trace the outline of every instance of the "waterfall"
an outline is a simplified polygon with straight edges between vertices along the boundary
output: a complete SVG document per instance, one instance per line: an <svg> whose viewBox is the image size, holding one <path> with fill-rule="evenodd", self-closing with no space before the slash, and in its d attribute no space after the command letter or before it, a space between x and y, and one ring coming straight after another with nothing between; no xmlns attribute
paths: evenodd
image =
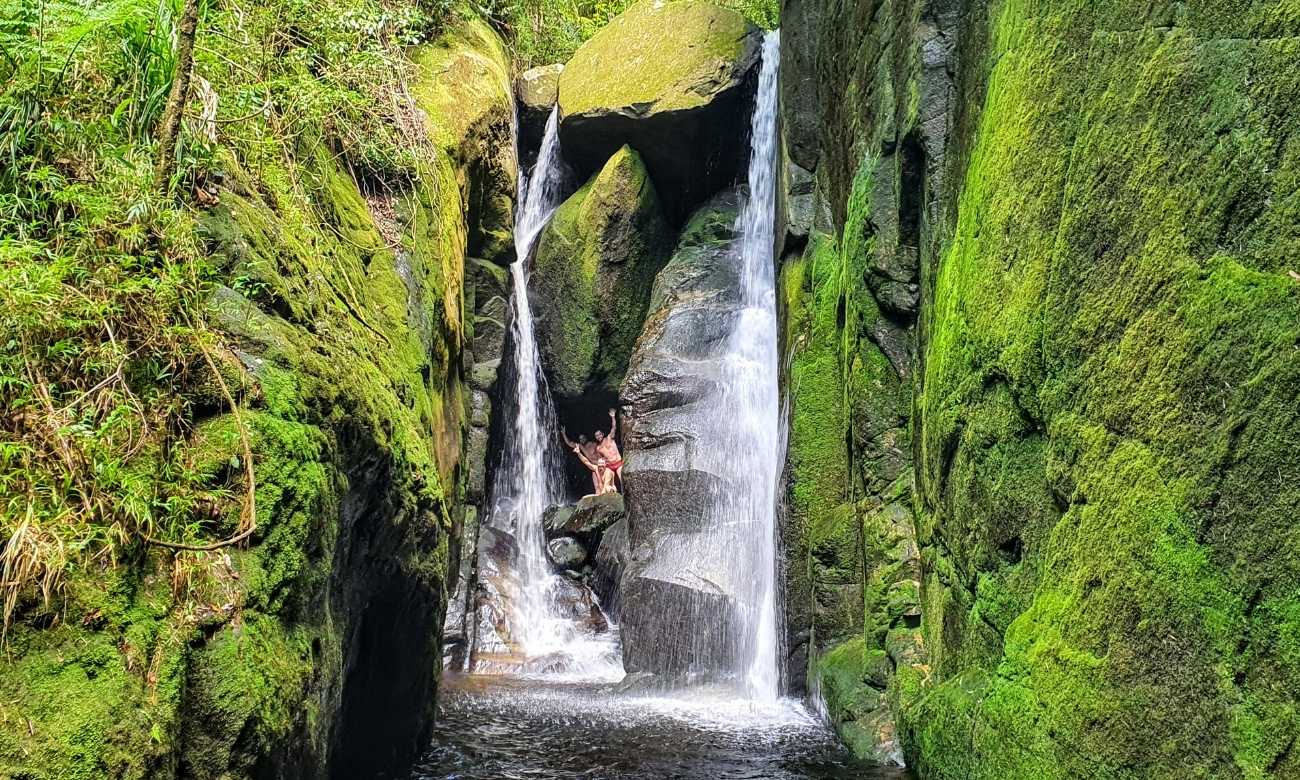
<svg viewBox="0 0 1300 780"><path fill-rule="evenodd" d="M518 589L510 610L512 648L525 656L525 669L608 675L621 674L621 665L609 660L617 654L615 637L594 637L557 612L555 603L565 584L552 570L545 551L544 512L562 500L559 466L553 455L556 420L541 368L528 292L529 264L537 242L550 217L562 200L567 172L562 157L558 134L559 119L557 106L549 116L536 163L530 175L520 173L514 234L517 259L509 268L512 287L513 396L504 400L514 403L505 413L506 426L503 456L495 471L491 523L510 530L517 545L513 574Z"/></svg>
<svg viewBox="0 0 1300 780"><path fill-rule="evenodd" d="M729 336L724 379L724 396L729 419L718 450L726 454L732 489L724 498L727 514L745 531L737 563L750 575L739 593L736 628L738 677L751 701L774 702L779 695L776 495L782 457L778 379L777 328L775 300L775 244L779 31L770 31L763 39L759 80L751 126L751 151L748 172L748 197L737 223L741 307Z"/></svg>
<svg viewBox="0 0 1300 780"><path fill-rule="evenodd" d="M518 547L518 567L521 589L518 611L522 645L530 656L552 651L562 637L551 614L549 594L551 575L546 557L542 514L557 498L557 473L548 456L554 427L552 410L545 393L527 288L529 263L533 246L561 197L564 175L558 138L558 106L548 118L541 147L531 177L521 173L514 236L517 259L509 268L512 284L515 381L515 413L508 421L507 458L498 469L498 500L508 500Z"/></svg>

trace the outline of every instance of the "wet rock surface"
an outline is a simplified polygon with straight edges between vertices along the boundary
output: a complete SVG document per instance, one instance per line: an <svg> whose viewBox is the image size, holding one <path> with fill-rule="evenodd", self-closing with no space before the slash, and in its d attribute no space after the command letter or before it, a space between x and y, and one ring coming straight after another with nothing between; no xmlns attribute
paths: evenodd
<svg viewBox="0 0 1300 780"><path fill-rule="evenodd" d="M591 588L611 618L619 620L622 598L619 585L623 571L630 559L630 547L626 517L621 517L604 531L594 557L593 574L590 581Z"/></svg>
<svg viewBox="0 0 1300 780"><path fill-rule="evenodd" d="M711 406L721 375L720 345L736 316L739 294L732 244L739 199L733 191L715 197L692 216L670 261L656 280L651 313L630 364L620 398L627 415L625 480L630 554L621 575L619 597L625 667L629 673L647 672L676 677L689 667L702 674L731 668L734 639L727 632L736 590L727 551L743 540L726 541L701 513L710 496L726 488L716 474L708 442L698 439L702 421L713 419L719 411ZM691 629L700 625L715 627L707 633Z"/></svg>
<svg viewBox="0 0 1300 780"><path fill-rule="evenodd" d="M572 569L580 566L587 560L587 550L576 538L569 536L561 536L547 542L546 549L548 558L553 564L561 569Z"/></svg>
<svg viewBox="0 0 1300 780"><path fill-rule="evenodd" d="M624 518L625 512L624 497L616 492L604 495L584 497L577 504L551 508L544 517L544 522L548 536L566 534L596 541L605 530Z"/></svg>

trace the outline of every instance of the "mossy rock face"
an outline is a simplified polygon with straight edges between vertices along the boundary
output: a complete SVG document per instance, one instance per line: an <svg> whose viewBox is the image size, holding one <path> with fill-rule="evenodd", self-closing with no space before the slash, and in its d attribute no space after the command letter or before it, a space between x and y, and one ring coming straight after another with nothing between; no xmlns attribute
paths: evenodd
<svg viewBox="0 0 1300 780"><path fill-rule="evenodd" d="M898 667L888 690L909 762L926 778L1287 778L1300 776L1300 710L1294 684L1300 592L1298 450L1294 445L1300 394L1300 287L1291 275L1300 238L1296 193L1300 33L1292 3L1153 5L1057 0L1030 4L1001 0L971 8L906 0L831 2L787 1L787 35L783 77L792 155L815 173L843 251L855 237L871 236L875 256L849 280L880 298L871 336L910 377L914 525L922 568L918 595L906 580L879 592L868 583L866 608L895 620L882 639L892 659L928 652L926 669ZM855 172L898 170L891 193L879 177L869 197L898 203L896 219L859 222ZM868 416L852 411L847 440L880 458L882 476L898 460ZM845 379L853 409L871 410L881 368L864 354ZM891 500L865 516L864 532L889 532L906 510ZM911 311L914 261L919 307L911 362L902 325ZM908 603L920 597L920 635L908 629ZM867 643L880 632L867 620Z"/></svg>
<svg viewBox="0 0 1300 780"><path fill-rule="evenodd" d="M411 89L417 106L425 113L431 138L454 163L470 228L467 250L472 255L505 265L514 260L513 212L518 170L513 139L514 96L510 58L500 38L485 22L474 20L459 23L432 43L413 50L416 77Z"/></svg>
<svg viewBox="0 0 1300 780"><path fill-rule="evenodd" d="M708 196L733 182L748 158L747 134L760 36L759 30L738 14L702 0L646 0L631 7L583 45L566 66L559 80L562 144L566 158L585 174L595 170L622 145L629 144L640 151L665 200L670 218L679 223Z"/></svg>
<svg viewBox="0 0 1300 780"><path fill-rule="evenodd" d="M485 22L475 20L461 23L441 36L431 44L416 49L412 56L418 77L412 91L418 105L428 114L433 141L445 150L458 152L461 162L472 162L482 154L480 130L497 122L500 113L511 109L512 84L510 58L500 38Z"/></svg>
<svg viewBox="0 0 1300 780"><path fill-rule="evenodd" d="M427 743L440 658L438 626L451 581L449 551L463 506L465 470L462 460L468 408L461 364L473 321L463 306L467 244L489 212L471 207L476 171L495 163L476 156L501 126L508 136L511 95L500 42L479 38L501 68L486 126L429 115L429 133L444 140L427 148L413 183L394 186L392 208L401 252L380 234L368 197L317 137L303 136L254 167L218 150L226 178L219 204L196 213L199 240L217 277L204 314L218 365L236 394L252 450L257 528L247 542L202 555L140 546L114 568L104 562L70 571L67 598L52 626L21 614L0 661L0 778L134 778L368 777L401 772ZM185 542L206 543L234 534L246 490L237 418L219 394L191 419L192 428L174 443L178 460L220 494ZM424 97L473 84L441 85L429 74ZM479 276L496 280L495 265Z"/></svg>
<svg viewBox="0 0 1300 780"><path fill-rule="evenodd" d="M1296 196L1300 35L1292 5L1153 7L1140 12L1118 3L1051 2L1037 9L1005 2L990 9L984 104L971 122L953 235L933 275L918 425L925 564L926 635L939 684L907 719L913 754L927 777L1279 778L1300 776L1300 720L1296 686L1277 683L1300 678L1296 615L1300 614L1300 451L1295 445L1300 416L1300 285L1291 276L1300 236Z"/></svg>
<svg viewBox="0 0 1300 780"><path fill-rule="evenodd" d="M889 706L887 688L893 674L893 664L883 650L870 648L861 637L837 644L818 658L815 671L818 692L832 721L845 742L856 755L882 765L901 765L903 760L893 716Z"/></svg>
<svg viewBox="0 0 1300 780"><path fill-rule="evenodd" d="M5 662L0 663L0 776L36 780L98 780L103 777L133 780L174 775L179 712L185 676L185 644L191 637L185 629L168 620L169 586L162 576L140 583L112 572L99 582L73 581L69 619L52 628L34 629L18 624L8 633Z"/></svg>
<svg viewBox="0 0 1300 780"><path fill-rule="evenodd" d="M662 214L656 191L637 152L625 146L612 157L596 177L561 205L540 237L529 282L539 350L552 394L560 405L579 404L592 392L604 399L615 399L645 317L654 280L671 250L672 234Z"/></svg>

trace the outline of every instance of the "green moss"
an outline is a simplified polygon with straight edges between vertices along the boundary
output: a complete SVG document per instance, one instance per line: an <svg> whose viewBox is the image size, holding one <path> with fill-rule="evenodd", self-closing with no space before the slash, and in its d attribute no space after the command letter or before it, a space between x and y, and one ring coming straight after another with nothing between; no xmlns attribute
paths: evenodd
<svg viewBox="0 0 1300 780"><path fill-rule="evenodd" d="M741 15L703 0L674 0L670 2L644 1L631 6L577 50L561 75L559 85L560 110L564 116L631 106L649 107L654 112L687 110L703 105L709 97L697 87L730 71L751 43L753 27Z"/></svg>
<svg viewBox="0 0 1300 780"><path fill-rule="evenodd" d="M624 145L595 177L559 206L539 240L530 281L530 295L536 315L538 344L552 393L563 400L572 400L595 388L615 397L647 311L655 276L666 262L671 233L664 219L657 194L638 153Z"/></svg>
<svg viewBox="0 0 1300 780"><path fill-rule="evenodd" d="M509 112L508 100L513 93L510 59L499 37L483 20L471 19L462 22L446 32L432 44L416 48L412 54L417 76L411 90L416 103L431 118L430 131L436 144L448 151L457 153L459 162L468 162L482 156L483 150L466 146L473 143L481 126L492 121L504 104Z"/></svg>
<svg viewBox="0 0 1300 780"><path fill-rule="evenodd" d="M848 466L842 448L845 434L844 385L840 368L837 312L841 303L839 260L833 243L825 236L815 236L805 258L788 262L783 269L785 348L792 353L786 378L791 410L788 457L792 478L789 529L795 540L795 554L806 571L792 590L809 600L799 610L809 612L819 644L847 635L861 627L862 540L856 508L849 500Z"/></svg>
<svg viewBox="0 0 1300 780"><path fill-rule="evenodd" d="M220 34L230 21L217 9L205 9L196 70L217 85L224 122L215 146L182 131L183 166L174 189L178 205L198 189L217 193L218 203L174 209L149 178L152 119L130 132L142 140L131 147L107 146L104 156L145 183L143 189L96 194L102 220L128 227L132 247L150 246L146 256L130 257L105 231L90 250L95 267L111 268L138 302L162 295L158 310L103 299L178 357L160 361L136 347L139 335L92 317L93 329L145 358L143 367L129 364L122 391L148 405L148 423L166 434L121 437L136 459L114 467L143 488L125 539L95 539L87 556L71 556L64 601L48 611L25 597L0 666L0 776L36 778L241 777L324 771L346 682L343 658L358 634L367 588L399 566L414 607L435 616L442 607L451 519L462 492L461 444L466 406L460 379L468 317L463 299L465 254L472 248L484 258L510 217L514 186L509 59L499 37L481 21L458 24L406 65L392 39L409 37L419 13L408 9L381 23L360 6L347 24L326 29L275 3L239 18L251 35L282 36L287 25L301 33L277 48L274 82L232 83L225 64L240 68L226 46L255 39ZM215 551L176 553L138 542L137 530L174 542L208 543L238 532L246 485L240 420L247 429L255 478L256 531L248 542ZM437 637L432 630L403 649L407 679L426 684L436 661ZM351 546L353 519L390 551L378 562ZM131 94L111 100L124 115L138 116L140 93L158 94L130 72ZM359 93L337 83L340 50L371 103L358 113ZM427 725L428 691L413 691L407 702L413 730ZM111 38L113 52L137 49L103 20L84 43ZM172 267L183 268L183 290L198 306L173 306ZM382 45L356 45L350 31L383 25ZM84 371L118 364L115 354L81 353ZM102 208L110 201L135 204L141 216L115 217ZM87 114L76 133L119 125ZM194 347L198 332L220 372L214 375ZM420 113L392 95L410 83ZM240 406L236 416L216 379L219 374ZM64 95L49 111L81 113ZM264 103L288 110L276 115L247 110ZM54 224L25 227L55 237ZM96 76L97 90L118 78ZM65 202L72 213L90 202Z"/></svg>
<svg viewBox="0 0 1300 780"><path fill-rule="evenodd" d="M1294 186L1300 160L1293 143L1297 73L1281 62L1298 51L1296 38L1265 39L1258 16L1200 9L1134 19L1106 5L999 3L991 8L987 87L958 195L956 230L934 277L920 408L919 472L927 520L926 632L938 683L908 715L909 751L927 777L1285 777L1295 764L1286 747L1298 738L1293 696L1275 683L1296 670L1286 647L1300 573L1295 523L1300 490L1279 477L1300 467L1295 447L1283 443L1298 421L1300 296L1282 257L1296 246Z"/></svg>
<svg viewBox="0 0 1300 780"><path fill-rule="evenodd" d="M259 755L270 755L285 748L288 740L309 732L307 720L314 719L317 702L304 696L320 671L317 667L319 650L313 651L312 632L303 627L289 628L278 621L254 613L211 637L191 659L190 690L185 702L187 721L184 772L196 777L220 777L240 768L237 763Z"/></svg>
<svg viewBox="0 0 1300 780"><path fill-rule="evenodd" d="M99 604L73 616L79 621L44 630L19 627L10 638L9 657L0 676L0 770L5 776L35 780L85 780L104 778L148 778L170 770L177 738L177 714L184 678L184 636L165 620L165 608L150 610L145 604L166 604L165 592L154 583L147 598L136 598L135 588L117 577L105 592L101 583L77 577L74 586L88 585L85 601Z"/></svg>
<svg viewBox="0 0 1300 780"><path fill-rule="evenodd" d="M868 650L864 639L858 638L838 644L819 657L815 671L819 691L831 719L840 735L855 754L884 763L895 759L887 745L892 741L894 729L891 715L887 706L885 689L892 672L892 665L884 650Z"/></svg>

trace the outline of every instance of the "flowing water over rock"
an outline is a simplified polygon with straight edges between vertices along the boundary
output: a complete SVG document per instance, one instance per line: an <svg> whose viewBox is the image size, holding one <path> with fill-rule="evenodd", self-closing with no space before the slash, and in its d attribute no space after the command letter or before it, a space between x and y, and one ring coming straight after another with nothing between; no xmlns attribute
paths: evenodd
<svg viewBox="0 0 1300 780"><path fill-rule="evenodd" d="M856 763L818 716L793 699L780 697L776 524L777 486L784 445L779 404L774 269L776 203L778 32L765 36L750 132L751 153L746 189L719 193L687 227L680 246L695 247L664 269L654 295L702 302L698 327L677 328L672 312L642 335L649 355L628 376L654 375L671 384L701 388L696 399L659 417L668 437L690 437L682 462L656 461L655 444L629 479L629 491L660 476L676 487L652 492L641 516L662 527L652 537L653 559L630 562L634 587L624 594L639 634L628 678L606 654L617 651L617 634L584 585L554 573L550 565L581 566L593 535L611 530L597 557L596 590L613 590L628 556L622 497L584 500L575 507L556 507L561 491L547 447L555 422L539 361L526 288L532 246L559 198L563 174L552 112L531 184L521 184L514 283L516 377L506 454L497 472L496 507L480 546L488 588L517 590L500 652L483 654L473 670L504 674L448 675L441 693L435 745L418 766L414 778L871 778L906 778L902 772ZM631 438L655 436L654 413L638 419L655 380L631 379ZM681 375L654 369L672 362Z"/></svg>
<svg viewBox="0 0 1300 780"><path fill-rule="evenodd" d="M736 698L729 688L715 696L705 689L688 698L654 698L613 691L600 685L449 675L440 694L433 748L417 763L412 780L511 780L527 778L606 780L714 780L721 777L731 780L905 780L909 773L857 762L820 721L788 699L760 707Z"/></svg>
<svg viewBox="0 0 1300 780"><path fill-rule="evenodd" d="M633 556L624 584L625 663L630 673L645 673L669 685L723 679L742 697L762 704L776 701L779 691L775 522L778 478L782 456L774 285L776 123L779 33L771 32L763 40L758 90L751 122L751 157L745 198L732 191L719 193L691 217L672 259L659 276L653 298L660 305L647 322L623 386L622 401L630 411L627 481Z"/></svg>
<svg viewBox="0 0 1300 780"><path fill-rule="evenodd" d="M487 595L471 665L476 672L579 673L603 677L621 676L616 637L584 588L553 574L547 557L543 515L558 499L558 469L551 452L556 422L539 362L533 317L527 293L528 268L536 239L562 198L565 174L558 138L558 109L552 109L532 177L521 176L515 232L517 258L510 268L513 291L514 390L501 463L497 466L488 533L480 541L480 558Z"/></svg>
<svg viewBox="0 0 1300 780"><path fill-rule="evenodd" d="M768 33L763 41L759 82L751 128L751 156L748 174L749 197L738 224L742 309L730 335L725 407L733 421L718 443L737 489L721 497L723 511L748 530L749 538L738 566L752 574L742 595L744 607L736 613L742 624L737 630L739 674L751 699L774 702L779 690L776 561L776 489L783 456L781 449L774 269L776 200L775 195L779 52L779 30Z"/></svg>

